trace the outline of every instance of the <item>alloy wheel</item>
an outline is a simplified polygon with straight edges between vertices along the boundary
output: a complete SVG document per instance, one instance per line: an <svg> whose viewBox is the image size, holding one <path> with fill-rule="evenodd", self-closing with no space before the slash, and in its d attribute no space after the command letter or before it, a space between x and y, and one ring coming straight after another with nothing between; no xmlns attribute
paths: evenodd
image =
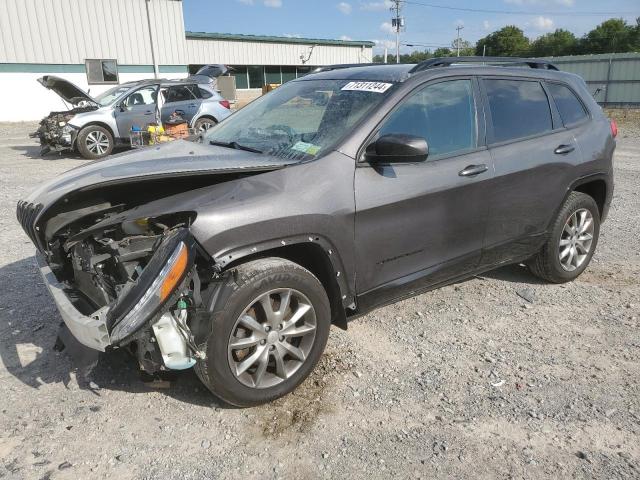
<svg viewBox="0 0 640 480"><path fill-rule="evenodd" d="M314 344L316 329L316 315L312 304L305 295L295 289L281 288L264 293L252 301L235 322L228 343L228 360L232 373L244 385L254 388L267 388L275 386L291 377L303 364L308 357Z"/></svg>
<svg viewBox="0 0 640 480"><path fill-rule="evenodd" d="M582 266L590 252L593 240L594 230L594 221L593 216L588 209L582 208L572 213L567 220L560 237L558 252L558 257L562 268L568 271L573 271Z"/></svg>
<svg viewBox="0 0 640 480"><path fill-rule="evenodd" d="M198 133L203 133L207 131L207 130L211 128L215 125L213 122L209 121L203 121L199 123L199 128Z"/></svg>
<svg viewBox="0 0 640 480"><path fill-rule="evenodd" d="M94 130L89 133L86 137L86 145L88 150L93 153L97 155L103 155L108 150L109 146L109 140L107 136L104 132L98 130Z"/></svg>

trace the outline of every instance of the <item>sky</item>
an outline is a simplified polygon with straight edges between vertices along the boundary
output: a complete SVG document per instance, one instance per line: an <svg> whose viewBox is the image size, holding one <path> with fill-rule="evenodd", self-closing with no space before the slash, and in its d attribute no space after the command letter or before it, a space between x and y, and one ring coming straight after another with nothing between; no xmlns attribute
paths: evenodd
<svg viewBox="0 0 640 480"><path fill-rule="evenodd" d="M449 46L456 36L456 26L462 25L461 37L474 43L480 38L506 25L517 25L532 39L561 27L581 36L609 17L624 18L632 25L640 14L640 0L409 0L403 2L402 11L406 26L401 36L401 43L415 45L402 47L403 52ZM392 51L395 44L395 36L391 27L390 0L384 0L203 0L183 0L186 31L195 31L316 38L367 40L377 42L373 53L381 53L385 45ZM454 8L498 11L502 13L459 10ZM425 5L438 5L445 8L434 8Z"/></svg>

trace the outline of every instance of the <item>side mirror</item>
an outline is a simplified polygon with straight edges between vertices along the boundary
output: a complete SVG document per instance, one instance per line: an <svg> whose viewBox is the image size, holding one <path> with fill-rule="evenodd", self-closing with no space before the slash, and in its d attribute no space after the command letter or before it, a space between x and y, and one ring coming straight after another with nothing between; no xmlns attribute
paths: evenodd
<svg viewBox="0 0 640 480"><path fill-rule="evenodd" d="M123 101L118 105L118 108L120 112L125 112L127 110L126 101L127 100Z"/></svg>
<svg viewBox="0 0 640 480"><path fill-rule="evenodd" d="M371 163L401 163L420 162L425 161L428 155L428 145L426 139L417 136L401 134L388 134L381 137L367 147L365 154L366 160Z"/></svg>

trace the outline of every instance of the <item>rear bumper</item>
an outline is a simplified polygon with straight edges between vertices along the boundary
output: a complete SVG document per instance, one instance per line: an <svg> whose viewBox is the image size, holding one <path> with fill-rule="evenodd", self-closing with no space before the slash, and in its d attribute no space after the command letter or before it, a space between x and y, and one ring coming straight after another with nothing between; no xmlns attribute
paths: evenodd
<svg viewBox="0 0 640 480"><path fill-rule="evenodd" d="M45 258L38 252L36 255L38 265L45 284L50 292L64 322L70 331L77 340L84 345L95 350L104 351L111 343L106 324L106 309L97 310L92 316L87 316L78 311L64 291L63 285L58 281L46 262Z"/></svg>

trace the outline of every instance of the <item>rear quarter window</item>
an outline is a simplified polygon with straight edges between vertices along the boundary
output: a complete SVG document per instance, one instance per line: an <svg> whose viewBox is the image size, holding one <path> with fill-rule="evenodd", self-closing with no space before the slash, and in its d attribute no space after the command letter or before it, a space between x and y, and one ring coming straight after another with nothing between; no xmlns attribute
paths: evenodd
<svg viewBox="0 0 640 480"><path fill-rule="evenodd" d="M199 87L198 88L200 95L201 98L206 99L210 98L214 95L206 89Z"/></svg>
<svg viewBox="0 0 640 480"><path fill-rule="evenodd" d="M494 142L502 142L550 132L553 127L550 106L547 96L541 84L536 81L524 80L483 79L492 119Z"/></svg>
<svg viewBox="0 0 640 480"><path fill-rule="evenodd" d="M570 89L564 85L553 83L548 83L547 86L556 104L564 125L569 126L580 122L589 117L582 103Z"/></svg>

